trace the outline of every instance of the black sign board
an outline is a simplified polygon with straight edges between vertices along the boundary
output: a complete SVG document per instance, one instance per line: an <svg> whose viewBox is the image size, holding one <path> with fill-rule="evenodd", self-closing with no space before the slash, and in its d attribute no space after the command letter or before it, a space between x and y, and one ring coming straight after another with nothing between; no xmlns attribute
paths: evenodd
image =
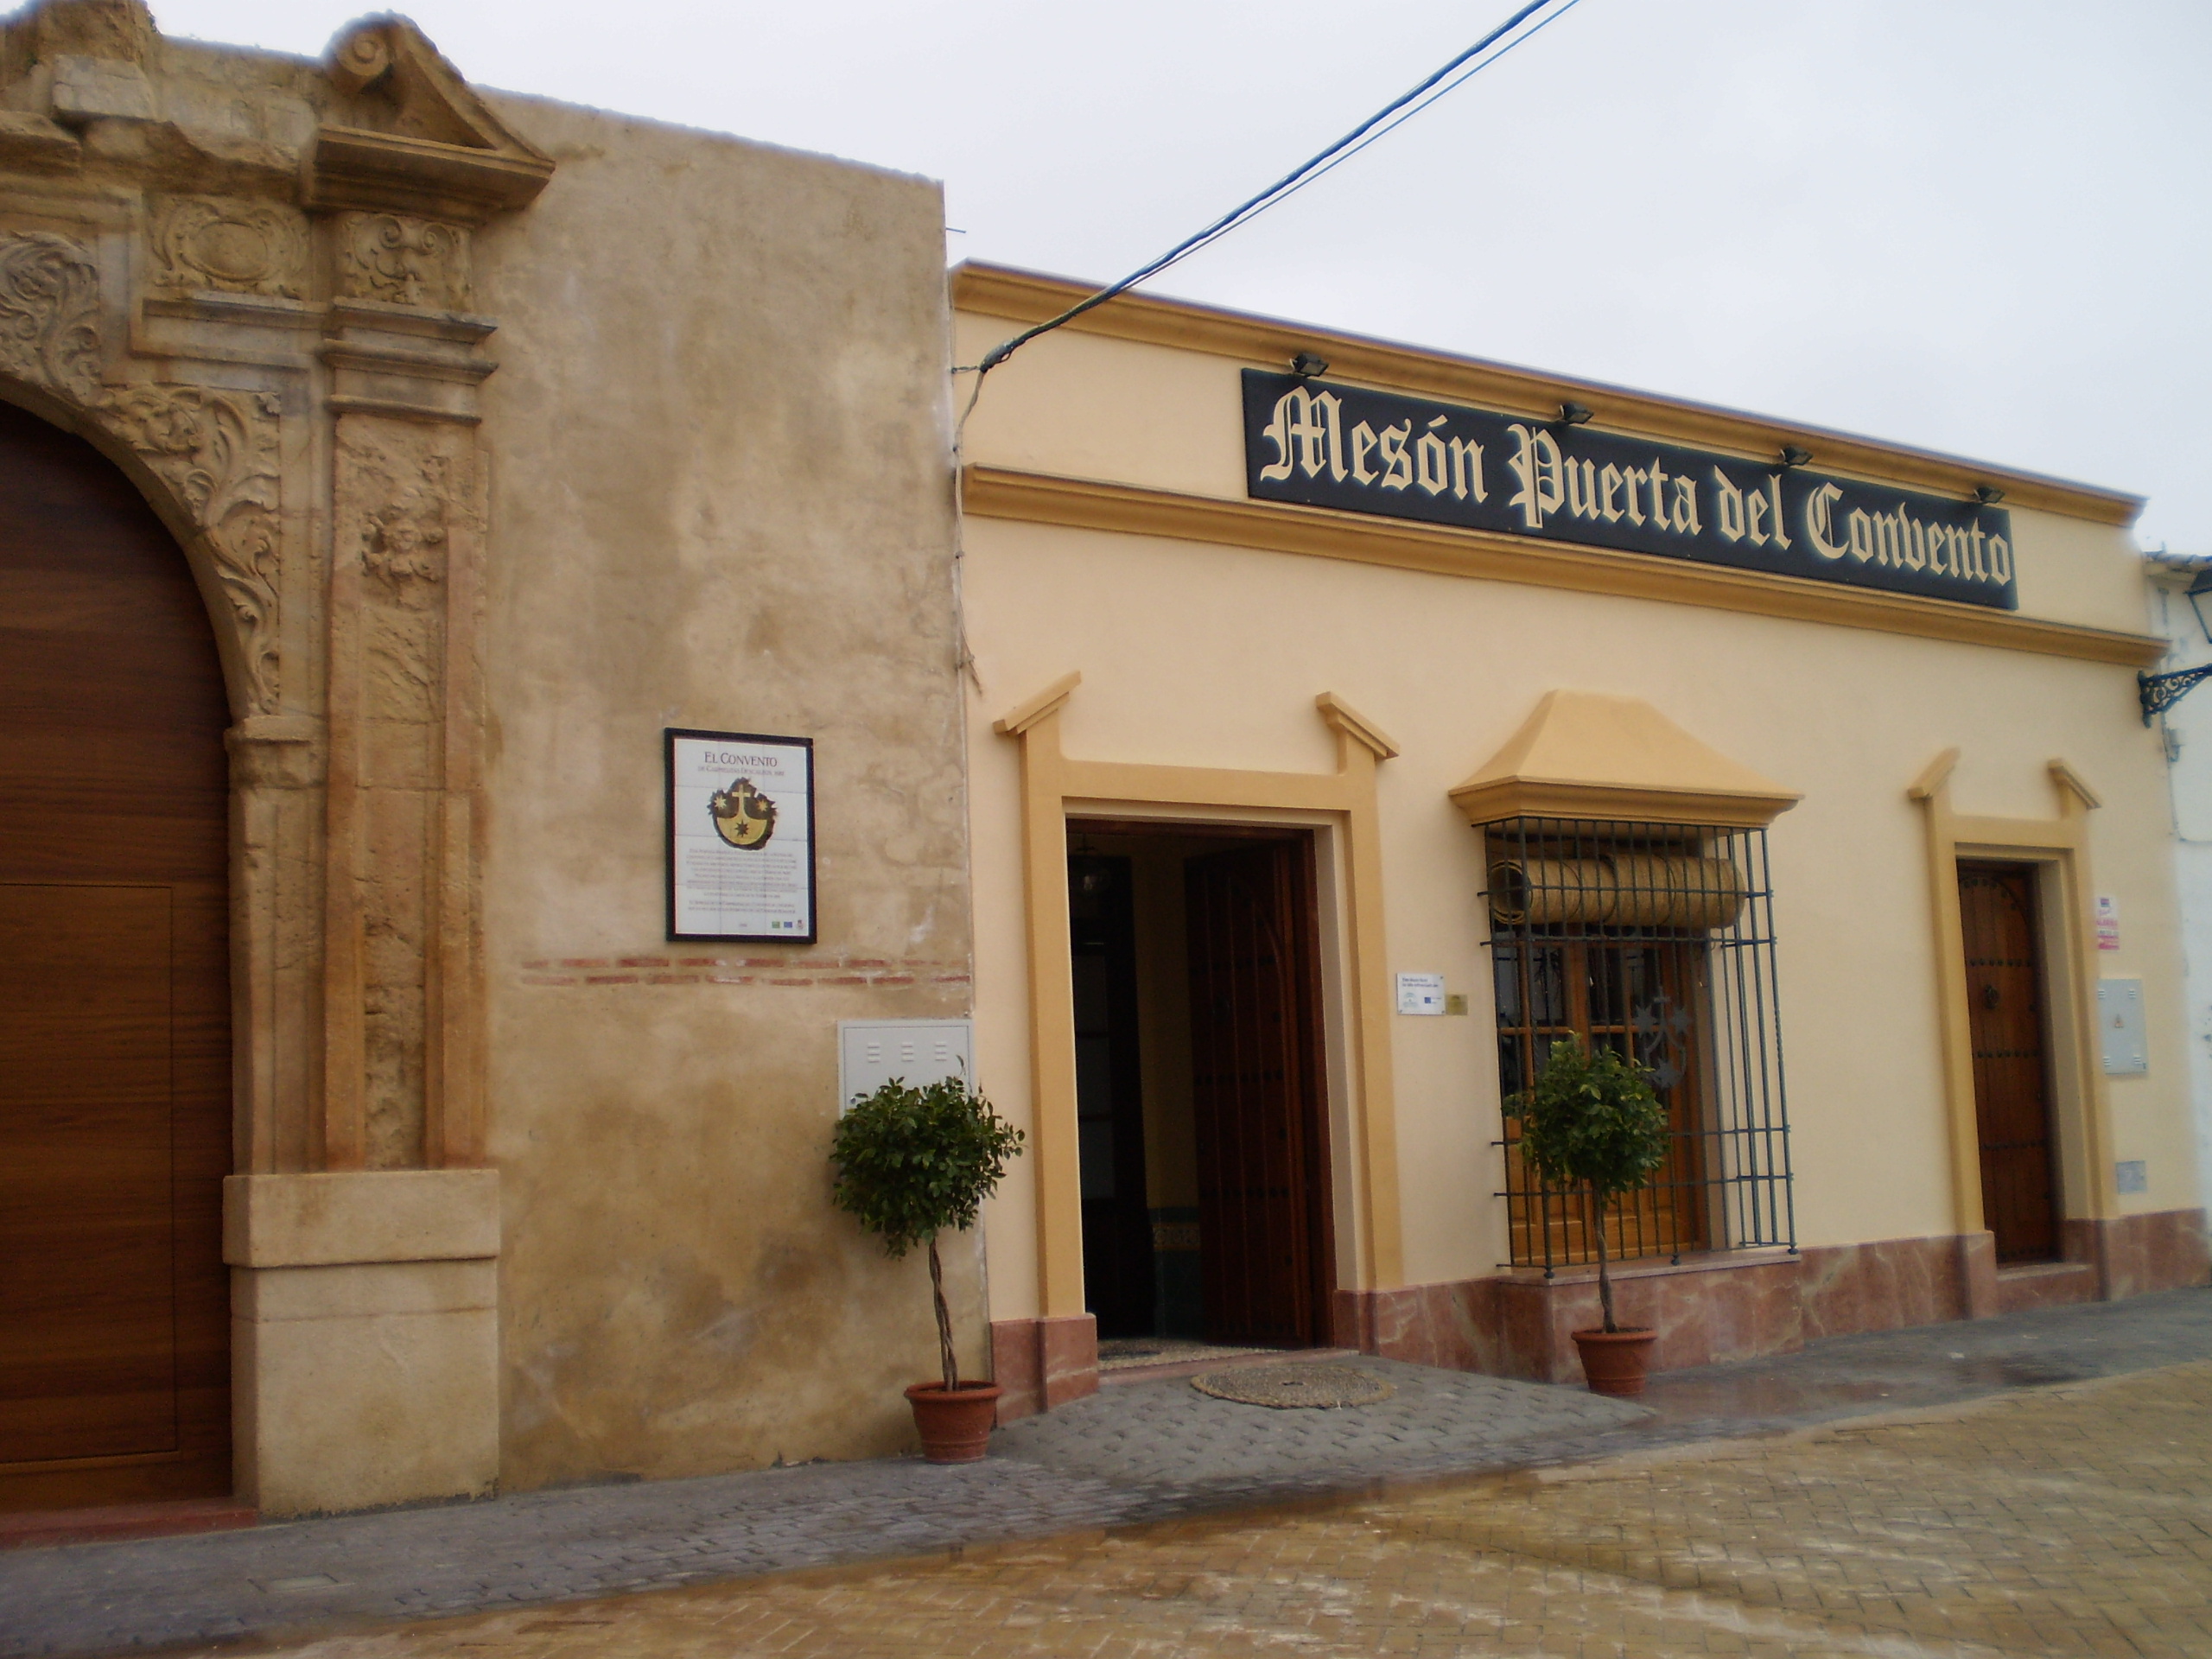
<svg viewBox="0 0 2212 1659"><path fill-rule="evenodd" d="M1998 508L1572 426L1250 369L1243 372L1248 488L1250 497L1491 531L1882 589L2008 610L2018 607L2009 514Z"/></svg>

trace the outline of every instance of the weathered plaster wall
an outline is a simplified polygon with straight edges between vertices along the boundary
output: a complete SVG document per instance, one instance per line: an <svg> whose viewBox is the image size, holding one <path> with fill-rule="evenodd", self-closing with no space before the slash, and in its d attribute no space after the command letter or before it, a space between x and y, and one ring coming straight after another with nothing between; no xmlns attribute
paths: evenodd
<svg viewBox="0 0 2212 1659"><path fill-rule="evenodd" d="M492 464L485 654L488 818L485 887L491 1154L505 1175L504 1483L516 1488L628 1472L656 1476L898 1450L911 1434L900 1386L931 1373L934 1355L922 1262L891 1262L828 1204L838 1018L957 1014L967 1011L969 957L944 397L946 358L940 196L933 184L790 152L541 103L502 99L499 110L558 162L555 181L527 214L483 232L476 246L476 303L501 323L485 404ZM821 942L817 946L671 946L664 941L662 735L667 725L808 735L817 741ZM972 1239L950 1249L962 1343L981 1361L979 1255Z"/></svg>
<svg viewBox="0 0 2212 1659"><path fill-rule="evenodd" d="M2143 976L2150 1004L2151 1075L2111 1082L2114 1156L2146 1160L2151 1190L2114 1200L2117 1214L2177 1210L2196 1205L2164 767L2124 667L1831 626L1135 536L978 518L968 524L963 588L982 690L969 696L980 1061L1020 1115L1028 1110L1016 744L991 733L990 721L1072 669L1084 677L1060 717L1066 753L1087 759L1325 772L1332 759L1312 699L1334 690L1404 746L1379 772L1389 956L1392 971L1439 971L1470 1000L1470 1018L1392 1019L1407 1281L1437 1281L1489 1274L1507 1253L1498 1155L1499 1107L1478 847L1446 793L1486 760L1554 686L1640 696L1722 752L1806 796L1771 831L1799 1240L1816 1246L1954 1232L1924 823L1905 789L1940 750L1961 747L1953 792L1960 812L2051 820L2059 810L2045 762L2067 758L2104 798L2090 823L2096 889L2118 895L2128 925L2101 971ZM1071 334L1042 339L991 379L967 434L977 462L1242 498L1235 361ZM2024 610L2063 620L2140 631L2143 600L2125 532L2028 512L2017 514ZM1024 1249L1036 1197L1027 1169L993 1206L992 1298L999 1319L1033 1311L1034 1261ZM1012 331L997 318L961 319L963 359Z"/></svg>

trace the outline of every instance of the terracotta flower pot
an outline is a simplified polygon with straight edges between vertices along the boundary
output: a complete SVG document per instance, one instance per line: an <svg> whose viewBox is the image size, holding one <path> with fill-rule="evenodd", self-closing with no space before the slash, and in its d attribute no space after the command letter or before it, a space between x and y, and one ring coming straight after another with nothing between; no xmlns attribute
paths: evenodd
<svg viewBox="0 0 2212 1659"><path fill-rule="evenodd" d="M1611 1333L1598 1329L1573 1332L1573 1336L1579 1351L1589 1389L1592 1393L1617 1396L1637 1396L1643 1393L1656 1329L1624 1329Z"/></svg>
<svg viewBox="0 0 2212 1659"><path fill-rule="evenodd" d="M949 1393L941 1382L918 1383L906 1389L926 1459L937 1464L979 1460L987 1456L988 1436L995 1421L996 1403L1003 1391L997 1384L963 1382L957 1389Z"/></svg>

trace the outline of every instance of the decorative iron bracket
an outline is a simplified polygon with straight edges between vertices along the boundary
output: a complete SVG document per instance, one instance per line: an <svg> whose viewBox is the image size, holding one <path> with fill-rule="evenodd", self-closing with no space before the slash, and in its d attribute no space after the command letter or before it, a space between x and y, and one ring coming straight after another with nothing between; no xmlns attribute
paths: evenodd
<svg viewBox="0 0 2212 1659"><path fill-rule="evenodd" d="M2158 674L2139 673L2137 677L2143 722L2147 727L2154 717L2178 702L2193 688L2212 677L2212 663L2189 669Z"/></svg>

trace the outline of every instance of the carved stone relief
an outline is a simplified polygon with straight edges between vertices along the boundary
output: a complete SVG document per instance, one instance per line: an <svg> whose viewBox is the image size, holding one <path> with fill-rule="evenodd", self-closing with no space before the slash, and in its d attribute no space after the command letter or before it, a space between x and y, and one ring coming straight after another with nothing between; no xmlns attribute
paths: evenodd
<svg viewBox="0 0 2212 1659"><path fill-rule="evenodd" d="M159 265L157 283L176 289L205 289L298 299L305 293L308 242L304 222L297 213L271 203L219 198L172 198L160 204L152 244Z"/></svg>
<svg viewBox="0 0 2212 1659"><path fill-rule="evenodd" d="M467 232L464 227L393 213L353 213L343 215L340 222L339 282L340 296L442 309L462 309L470 303Z"/></svg>
<svg viewBox="0 0 2212 1659"><path fill-rule="evenodd" d="M98 391L100 359L98 271L85 247L73 240L49 232L0 238L0 369L22 379L88 404Z"/></svg>
<svg viewBox="0 0 2212 1659"><path fill-rule="evenodd" d="M359 560L358 738L363 759L359 831L366 851L357 882L362 932L365 1158L369 1167L400 1167L422 1161L426 1128L426 1055L429 1041L427 966L437 918L439 800L444 786L447 631L455 533L473 511L473 436L465 427L419 425L371 417L349 417L340 423L338 443L340 550Z"/></svg>
<svg viewBox="0 0 2212 1659"><path fill-rule="evenodd" d="M236 626L249 714L274 710L281 690L277 645L278 577L278 403L271 394L167 385L111 385L102 383L99 270L87 248L53 232L0 236L0 372L68 398L121 439L166 483L202 531Z"/></svg>

